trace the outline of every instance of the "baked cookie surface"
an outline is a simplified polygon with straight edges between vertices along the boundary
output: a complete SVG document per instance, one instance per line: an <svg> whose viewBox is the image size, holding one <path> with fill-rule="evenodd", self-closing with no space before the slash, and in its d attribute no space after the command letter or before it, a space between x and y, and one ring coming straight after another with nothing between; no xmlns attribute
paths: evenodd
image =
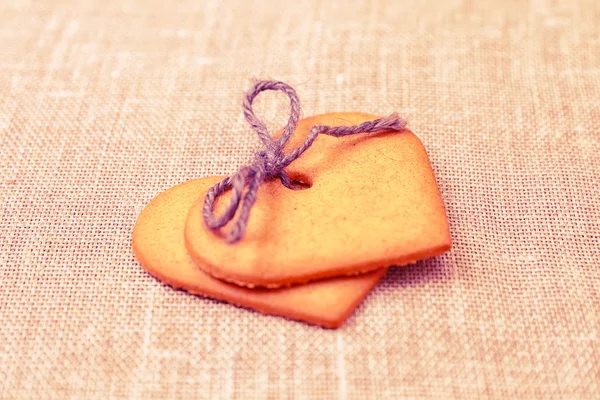
<svg viewBox="0 0 600 400"><path fill-rule="evenodd" d="M291 190L283 186L279 180L271 180L261 185L243 238L233 245L226 243L221 233L208 230L201 215L206 191L200 193L187 218L185 236L188 251L199 267L215 277L249 287L277 287L303 283L331 277L354 275L393 265L400 266L442 254L451 247L451 239L445 210L426 151L418 138L408 130L400 132L358 135L339 138L320 135L309 149L286 169L291 178L304 182L310 187L303 190ZM302 119L285 149L291 149L301 145L313 125L356 125L379 117L358 113L332 113ZM228 192L217 200L215 209L218 214L229 198Z"/></svg>
<svg viewBox="0 0 600 400"><path fill-rule="evenodd" d="M210 187L221 178L205 178L187 182L176 186L160 194L149 203L140 214L133 231L132 242L134 254L145 269L155 277L175 288L180 288L192 293L219 300L265 313L280 316L330 328L339 327L372 289L385 273L385 269L380 269L371 273L353 277L330 279L284 289L248 289L213 278L196 265L186 250L184 239L184 226L190 208L196 199L203 196Z"/></svg>

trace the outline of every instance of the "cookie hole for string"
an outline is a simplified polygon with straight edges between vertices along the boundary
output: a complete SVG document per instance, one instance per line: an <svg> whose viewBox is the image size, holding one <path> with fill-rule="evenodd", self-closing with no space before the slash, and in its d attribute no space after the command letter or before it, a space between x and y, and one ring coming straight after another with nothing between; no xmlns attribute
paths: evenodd
<svg viewBox="0 0 600 400"><path fill-rule="evenodd" d="M312 187L312 180L306 175L302 173L298 172L293 172L288 175L290 179L292 184L295 186L295 190L304 190L308 189Z"/></svg>

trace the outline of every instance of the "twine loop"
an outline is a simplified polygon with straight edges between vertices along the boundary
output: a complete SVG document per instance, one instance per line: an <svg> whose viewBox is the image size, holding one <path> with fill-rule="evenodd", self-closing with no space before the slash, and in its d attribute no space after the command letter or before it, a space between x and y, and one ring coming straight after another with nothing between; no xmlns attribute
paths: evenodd
<svg viewBox="0 0 600 400"><path fill-rule="evenodd" d="M247 92L243 102L243 110L245 118L252 128L258 135L263 144L263 148L256 153L253 161L248 165L244 166L234 175L226 178L209 189L205 198L203 210L203 217L208 228L214 231L219 230L236 219L225 239L230 243L236 243L242 238L245 232L251 209L256 201L258 189L263 182L278 178L285 187L294 190L303 187L291 180L285 169L290 164L304 153L313 143L318 136L322 134L338 137L361 133L376 133L386 131L402 131L407 124L395 113L385 117L351 126L332 126L316 125L311 128L304 143L286 155L283 149L295 131L300 115L300 103L295 90L284 82L267 80L258 82ZM258 94L267 90L276 90L284 92L290 99L290 116L281 136L276 140L270 135L265 124L255 116L252 106L254 100ZM214 204L217 198L229 190L233 193L221 216L214 213Z"/></svg>

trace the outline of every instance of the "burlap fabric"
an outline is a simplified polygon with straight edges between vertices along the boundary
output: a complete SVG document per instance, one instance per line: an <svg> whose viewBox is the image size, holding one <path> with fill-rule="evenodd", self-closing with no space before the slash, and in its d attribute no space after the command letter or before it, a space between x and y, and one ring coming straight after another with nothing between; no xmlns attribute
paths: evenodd
<svg viewBox="0 0 600 400"><path fill-rule="evenodd" d="M600 9L596 0L479 2L467 1L196 1L124 0L49 1L5 0L0 3L0 399L43 398L357 399L368 398L600 398ZM443 257L392 270L341 329L330 331L259 314L170 289L146 274L133 257L130 247L131 230L139 212L159 191L191 178L232 172L249 158L259 141L242 120L240 101L252 78L279 78L297 87L306 115L332 111L361 111L382 114L400 111L427 147L448 212L454 241L453 251ZM288 110L283 96L260 96L257 113L275 128L283 125Z"/></svg>

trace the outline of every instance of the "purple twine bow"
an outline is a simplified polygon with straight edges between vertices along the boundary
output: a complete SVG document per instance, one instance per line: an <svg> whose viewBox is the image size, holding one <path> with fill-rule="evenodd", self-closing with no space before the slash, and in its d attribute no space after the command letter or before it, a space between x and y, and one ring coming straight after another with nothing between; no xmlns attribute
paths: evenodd
<svg viewBox="0 0 600 400"><path fill-rule="evenodd" d="M292 181L284 169L306 151L313 143L319 134L323 134L338 137L361 133L374 133L386 131L402 131L407 123L395 113L386 117L352 126L330 126L316 125L311 128L304 143L286 155L283 150L296 128L300 114L300 102L294 89L285 83L278 81L259 81L248 91L243 102L244 117L257 133L264 146L256 155L252 163L241 168L235 175L226 178L212 187L206 195L203 210L204 219L208 228L214 231L221 229L234 219L235 213L239 215L227 237L228 243L234 243L240 240L245 232L251 209L255 202L259 186L265 181L275 178L279 178L284 186L290 189L298 189L302 186ZM276 141L271 137L265 124L256 117L252 108L252 103L259 93L268 90L281 90L290 98L291 110L290 116L281 136ZM229 189L232 189L232 195L223 213L218 217L214 212L214 204L216 199Z"/></svg>

